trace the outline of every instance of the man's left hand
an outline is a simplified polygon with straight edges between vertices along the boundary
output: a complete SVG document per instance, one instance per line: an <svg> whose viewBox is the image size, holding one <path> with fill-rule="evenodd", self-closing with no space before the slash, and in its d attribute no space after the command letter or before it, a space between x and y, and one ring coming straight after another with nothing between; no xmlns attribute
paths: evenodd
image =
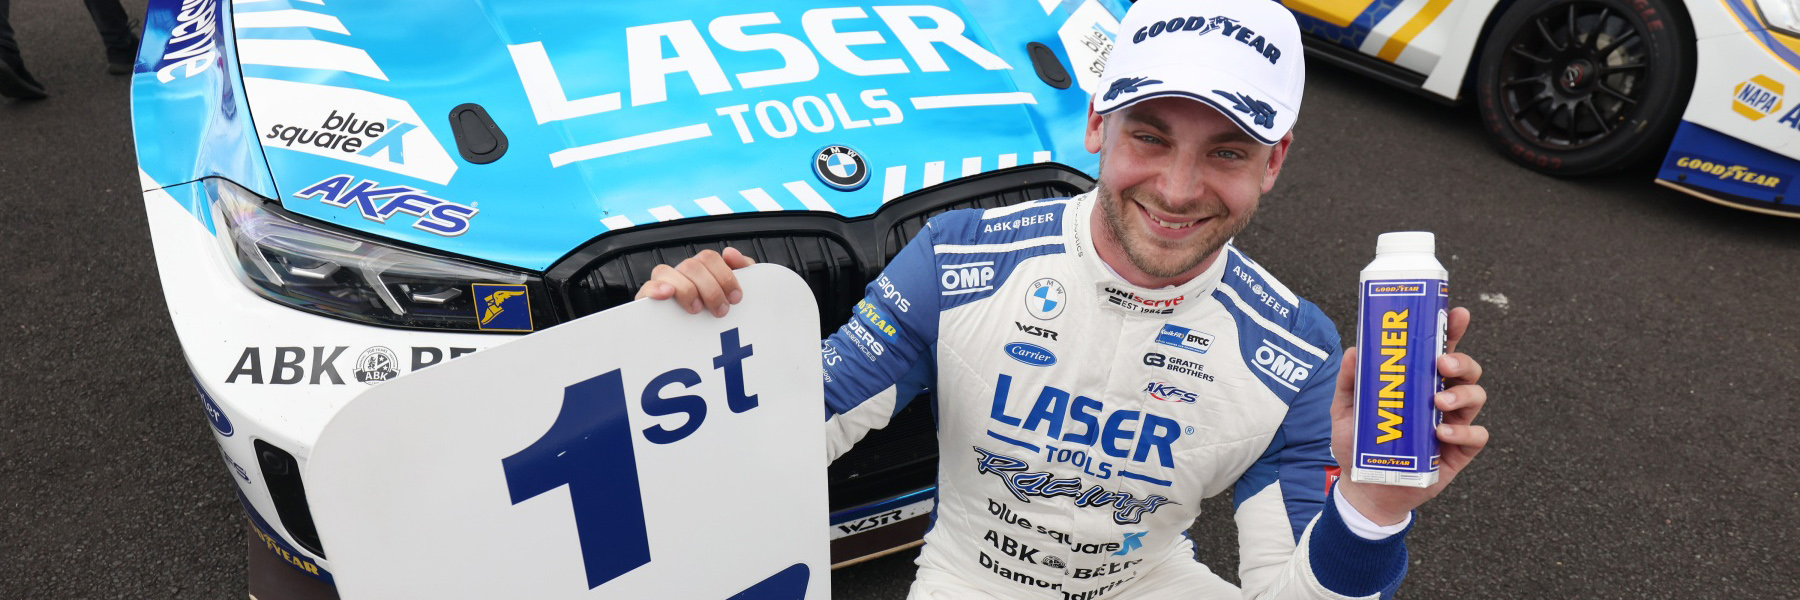
<svg viewBox="0 0 1800 600"><path fill-rule="evenodd" d="M1443 412L1442 424L1437 428L1440 460L1438 482L1428 487L1422 488L1353 482L1350 476L1353 453L1352 444L1355 423L1354 386L1358 348L1352 347L1345 352L1337 381L1332 413L1333 422L1332 449L1344 474L1337 484L1339 493L1362 515L1379 526L1400 523L1411 511L1437 495L1464 470L1488 442L1489 434L1485 427L1471 424L1487 400L1486 390L1477 384L1483 370L1477 361L1455 350L1470 322L1470 312L1458 306L1449 313L1445 353L1437 361L1438 373L1445 381L1446 389L1434 396L1436 407Z"/></svg>

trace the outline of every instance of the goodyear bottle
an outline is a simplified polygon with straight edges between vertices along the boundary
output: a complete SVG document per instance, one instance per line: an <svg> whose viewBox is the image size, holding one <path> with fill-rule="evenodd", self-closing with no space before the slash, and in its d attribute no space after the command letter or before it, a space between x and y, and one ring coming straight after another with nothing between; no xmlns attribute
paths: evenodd
<svg viewBox="0 0 1800 600"><path fill-rule="evenodd" d="M1425 488L1437 482L1439 453L1435 429L1442 419L1432 397L1444 388L1436 368L1437 357L1443 353L1447 328L1447 271L1435 257L1435 236L1429 232L1392 232L1379 235L1375 259L1361 273L1361 284L1355 400L1356 421L1351 468L1353 481Z"/></svg>

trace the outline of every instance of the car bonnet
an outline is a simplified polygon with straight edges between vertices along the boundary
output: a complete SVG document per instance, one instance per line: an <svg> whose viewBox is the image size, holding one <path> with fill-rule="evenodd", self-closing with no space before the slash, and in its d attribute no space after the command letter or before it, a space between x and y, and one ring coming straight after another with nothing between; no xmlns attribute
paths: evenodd
<svg viewBox="0 0 1800 600"><path fill-rule="evenodd" d="M647 3L447 0L429 3L318 3L261 0L231 7L245 97L281 203L290 211L361 231L493 262L541 271L584 242L610 231L669 220L754 211L830 211L850 218L871 213L897 195L977 172L1052 159L1091 172L1098 162L1081 147L1088 98L1123 6L1095 2L918 2L902 5L806 5L789 1ZM1032 60L1032 41L1072 73L1065 90L1051 85Z"/></svg>

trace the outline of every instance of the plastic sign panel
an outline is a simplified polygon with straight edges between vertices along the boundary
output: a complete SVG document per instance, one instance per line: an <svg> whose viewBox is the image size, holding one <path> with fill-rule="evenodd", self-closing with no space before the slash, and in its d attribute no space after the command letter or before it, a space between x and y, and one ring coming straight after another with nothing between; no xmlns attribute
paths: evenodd
<svg viewBox="0 0 1800 600"><path fill-rule="evenodd" d="M343 599L350 600L406 598L461 599L530 598L543 600L632 598L811 600L829 598L828 511L816 303L802 279L782 267L761 264L738 272L745 298L723 319L685 313L672 302L635 302L378 385L345 406L325 427L305 469L310 504Z"/></svg>

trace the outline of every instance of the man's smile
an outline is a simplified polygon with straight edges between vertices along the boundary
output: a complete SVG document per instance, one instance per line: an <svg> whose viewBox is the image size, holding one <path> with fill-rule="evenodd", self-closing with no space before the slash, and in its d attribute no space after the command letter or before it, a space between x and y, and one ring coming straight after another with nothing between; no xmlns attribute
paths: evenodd
<svg viewBox="0 0 1800 600"><path fill-rule="evenodd" d="M1133 203L1149 223L1151 231L1162 237L1169 237L1174 238L1185 237L1194 226L1211 220L1211 217L1197 217L1183 218L1170 215L1159 215L1141 202L1133 201Z"/></svg>

